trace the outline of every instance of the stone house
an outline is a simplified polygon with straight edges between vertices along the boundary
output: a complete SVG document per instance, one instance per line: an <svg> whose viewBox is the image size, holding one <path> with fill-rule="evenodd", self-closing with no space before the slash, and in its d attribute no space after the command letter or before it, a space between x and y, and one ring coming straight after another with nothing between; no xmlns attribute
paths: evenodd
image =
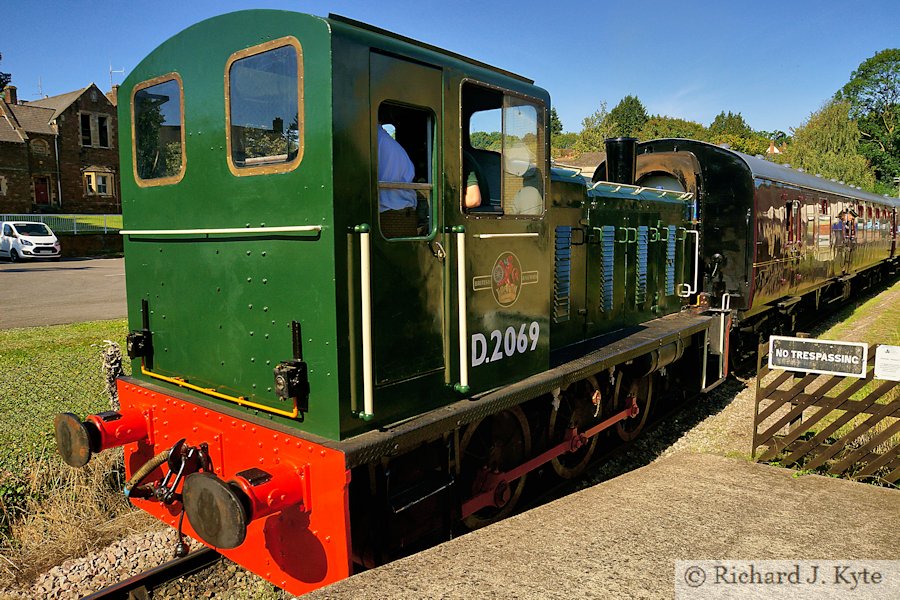
<svg viewBox="0 0 900 600"><path fill-rule="evenodd" d="M19 102L15 86L8 86L0 99L0 213L117 213L121 210L117 137L117 117L115 105L94 83L85 88L61 95L28 102Z"/></svg>

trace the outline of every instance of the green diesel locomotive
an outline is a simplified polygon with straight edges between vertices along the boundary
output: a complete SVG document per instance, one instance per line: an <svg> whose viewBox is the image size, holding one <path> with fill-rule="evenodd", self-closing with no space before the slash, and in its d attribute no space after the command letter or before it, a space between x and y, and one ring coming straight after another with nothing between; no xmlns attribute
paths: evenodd
<svg viewBox="0 0 900 600"><path fill-rule="evenodd" d="M129 481L125 490L134 503L293 593L302 593L418 547L505 516L515 507L528 473L548 464L563 478L582 472L604 431L631 440L645 423L652 399L707 388L724 379L728 311L706 312L698 299L700 243L694 197L686 192L634 186L635 141L610 141L606 181L588 184L579 173L551 166L548 135L549 94L524 77L345 18L256 10L223 15L197 24L162 44L134 69L120 88L119 116L131 375L119 380L121 411L80 418L64 413L55 420L60 452L75 467L103 449L124 445Z"/></svg>

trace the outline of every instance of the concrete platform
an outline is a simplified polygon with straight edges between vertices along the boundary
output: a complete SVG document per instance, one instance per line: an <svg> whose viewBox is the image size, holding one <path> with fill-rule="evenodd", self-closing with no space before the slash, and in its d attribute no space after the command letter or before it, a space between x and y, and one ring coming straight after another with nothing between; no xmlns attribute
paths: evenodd
<svg viewBox="0 0 900 600"><path fill-rule="evenodd" d="M795 476L794 471L710 455L682 452L614 479L407 558L360 574L304 597L313 598L384 599L391 598L671 598L674 593L674 564L677 559L900 559L900 491L814 475Z"/></svg>

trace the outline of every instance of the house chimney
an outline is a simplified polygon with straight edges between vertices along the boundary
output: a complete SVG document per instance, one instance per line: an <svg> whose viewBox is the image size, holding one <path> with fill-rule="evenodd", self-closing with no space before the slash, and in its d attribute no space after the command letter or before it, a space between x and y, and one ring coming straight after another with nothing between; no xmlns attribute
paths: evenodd
<svg viewBox="0 0 900 600"><path fill-rule="evenodd" d="M17 104L17 97L16 86L8 85L4 90L4 98L7 103L13 105Z"/></svg>
<svg viewBox="0 0 900 600"><path fill-rule="evenodd" d="M106 93L106 96L113 105L113 106L117 106L117 100L118 91L120 86L117 84L113 85L108 93Z"/></svg>

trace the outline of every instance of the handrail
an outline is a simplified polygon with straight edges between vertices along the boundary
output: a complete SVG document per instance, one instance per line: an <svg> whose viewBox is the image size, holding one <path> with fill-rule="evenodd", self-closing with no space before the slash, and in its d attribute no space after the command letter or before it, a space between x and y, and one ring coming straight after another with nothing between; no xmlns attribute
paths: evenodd
<svg viewBox="0 0 900 600"><path fill-rule="evenodd" d="M363 412L358 415L361 419L368 421L374 417L374 389L372 339L371 288L370 228L368 224L355 226L354 231L360 234L360 262L361 284L361 314L362 336L363 382Z"/></svg>
<svg viewBox="0 0 900 600"><path fill-rule="evenodd" d="M456 233L457 247L457 273L458 307L459 353L459 383L454 387L458 392L465 393L469 392L468 371L468 345L467 316L465 262L466 258L465 239L465 230L463 226L457 226L452 229Z"/></svg>
<svg viewBox="0 0 900 600"><path fill-rule="evenodd" d="M540 234L535 232L531 233L505 233L483 234L474 234L473 237L481 239L504 238L531 237L539 237Z"/></svg>
<svg viewBox="0 0 900 600"><path fill-rule="evenodd" d="M689 234L693 234L695 237L694 260L694 269L693 286L681 282L678 286L678 295L681 297L687 298L696 293L698 285L699 257L699 232L696 230L685 230L685 240Z"/></svg>
<svg viewBox="0 0 900 600"><path fill-rule="evenodd" d="M693 197L693 193L647 187L643 186L604 181L598 181L588 186L588 190L598 190L599 186L606 186L610 188L609 193L618 193L624 188L631 195L640 195L645 192L656 192L659 198L671 196L677 199L686 200Z"/></svg>
<svg viewBox="0 0 900 600"><path fill-rule="evenodd" d="M431 183L407 182L399 182L379 181L378 184L379 189L395 189L418 190L432 190L435 186Z"/></svg>
<svg viewBox="0 0 900 600"><path fill-rule="evenodd" d="M311 226L297 226L226 228L198 229L172 229L150 230L122 230L118 233L122 235L218 235L241 234L263 234L297 232L321 232L322 226L316 225Z"/></svg>

